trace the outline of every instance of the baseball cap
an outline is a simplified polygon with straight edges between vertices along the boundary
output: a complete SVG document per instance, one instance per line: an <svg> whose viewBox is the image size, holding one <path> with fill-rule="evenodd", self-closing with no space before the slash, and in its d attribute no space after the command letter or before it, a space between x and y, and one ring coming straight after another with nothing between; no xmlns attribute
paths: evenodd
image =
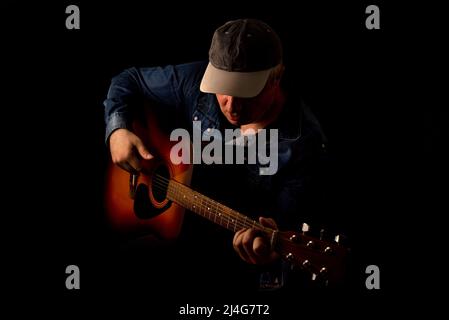
<svg viewBox="0 0 449 320"><path fill-rule="evenodd" d="M282 45L278 36L274 30L264 22L254 19L240 19L227 22L216 30L213 36L211 46L209 52L209 62L202 79L200 86L201 92L223 94L237 97L248 98L256 96L261 92L264 87L272 69L282 62Z"/></svg>

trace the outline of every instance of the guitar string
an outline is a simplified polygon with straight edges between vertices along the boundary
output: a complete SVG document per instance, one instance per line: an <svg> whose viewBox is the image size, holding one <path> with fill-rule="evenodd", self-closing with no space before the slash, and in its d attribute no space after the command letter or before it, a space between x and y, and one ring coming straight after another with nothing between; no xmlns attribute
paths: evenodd
<svg viewBox="0 0 449 320"><path fill-rule="evenodd" d="M172 186L173 191L180 193L185 197L186 195L192 197L201 200L201 203L194 203L195 199L191 204L188 200L186 207L193 207L192 210L196 206L199 211L198 213L203 216L217 223L217 219L222 221L219 222L223 225L223 219L227 224L227 228L229 229L229 224L234 227L234 232L238 226L248 228L252 227L252 228L256 227L266 232L274 231L266 228L258 223L254 220L249 219L245 216L240 214L229 208L225 207L219 203L200 194L195 195L195 191L172 180L173 181ZM218 211L218 219L216 213L210 211L210 208L214 205L218 208L214 211ZM168 186L164 182L161 187L165 188ZM180 189L185 188L184 192ZM213 213L214 218L210 217ZM220 210L220 206L225 208L221 209ZM205 208L208 208L207 213ZM178 185L182 188L177 187ZM232 219L233 217L235 221Z"/></svg>
<svg viewBox="0 0 449 320"><path fill-rule="evenodd" d="M229 208L228 208L221 204L183 185L176 181L172 180L172 184L171 185L173 190L176 191L182 192L181 188L185 189L182 195L185 196L190 194L190 196L196 197L196 199L204 200L207 204L201 203L197 203L200 207L200 209L209 208L213 207L214 204L217 208L216 211L220 214L224 214L227 216L233 217L236 219L242 219L246 220L241 222L244 223L249 227L250 226L260 225L257 221L249 219L250 223L247 217ZM167 181L162 181L159 179L154 181L160 182L162 187L167 190L167 183L168 179L160 176L156 178L160 178ZM222 211L220 207L224 207ZM192 202L193 205L197 205L194 203ZM261 224L260 227L264 227ZM214 213L209 211L208 211L210 213Z"/></svg>
<svg viewBox="0 0 449 320"><path fill-rule="evenodd" d="M197 204L191 203L187 200L183 202L181 198L177 201L181 202L180 204L188 208L197 209L200 211L197 213L206 218L217 223L217 220L220 220L220 224L224 226L224 222L225 222L229 230L232 226L235 232L238 227L243 228L256 228L266 232L274 231L271 229L269 229L262 226L254 220L249 220L253 223L249 223L247 218L241 218L245 215L238 216L230 212L226 212L219 208L224 205L222 205L217 202L212 202L204 196L200 195L200 200L204 200L207 204L199 203ZM176 192L180 195L186 196L187 192L183 192L180 188L175 185L172 185L173 192ZM209 210L206 213L205 208L209 208L213 207L212 204L217 206L216 213ZM164 188L164 191L168 186L165 184L161 185L155 184L158 188ZM192 190L187 190L191 193L195 192ZM215 218L211 218L211 214L213 214ZM233 209L228 208L227 207L228 211ZM245 219L245 221L241 220ZM154 182L158 183L157 181Z"/></svg>
<svg viewBox="0 0 449 320"><path fill-rule="evenodd" d="M155 185L162 191L169 191L168 183L174 182L170 184L173 191L178 192L184 196L189 196L189 192L192 197L198 196L195 199L204 200L205 204L202 201L197 205L193 202L186 205L188 208L199 205L200 215L204 216L209 213L209 220L213 220L214 222L218 219L227 223L229 229L229 224L235 225L234 230L235 232L236 227L247 228L256 228L268 233L273 232L273 229L265 227L258 222L247 217L231 209L226 207L219 203L201 194L195 195L196 191L185 186L174 180L170 181L166 178L156 174L154 179ZM217 207L216 211L218 214L218 218L216 213L210 211L209 209L215 205ZM210 217L210 213L214 214L214 218ZM202 209L205 215L201 212ZM186 190L182 190L183 187Z"/></svg>

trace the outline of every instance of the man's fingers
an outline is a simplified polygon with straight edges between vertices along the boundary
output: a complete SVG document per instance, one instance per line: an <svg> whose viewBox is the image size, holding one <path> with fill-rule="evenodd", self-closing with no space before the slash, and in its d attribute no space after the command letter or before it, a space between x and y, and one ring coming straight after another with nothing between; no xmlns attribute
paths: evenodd
<svg viewBox="0 0 449 320"><path fill-rule="evenodd" d="M234 250L237 252L241 259L248 263L252 263L252 262L248 255L243 247L243 242L242 242L244 234L249 230L247 229L242 229L238 231L237 231L235 235L234 234L233 244Z"/></svg>
<svg viewBox="0 0 449 320"><path fill-rule="evenodd" d="M276 222L271 218L259 217L259 221L263 226L267 227L278 230L276 229L278 228Z"/></svg>
<svg viewBox="0 0 449 320"><path fill-rule="evenodd" d="M242 238L242 243L243 249L250 261L250 262L254 264L257 263L257 256L254 251L253 248L253 243L257 233L258 232L254 229L248 229L247 231L243 233Z"/></svg>
<svg viewBox="0 0 449 320"><path fill-rule="evenodd" d="M267 239L260 237L256 237L253 244L253 249L256 255L257 255L257 259L258 263L263 264L272 262L280 258L278 253L271 249L270 245L268 243Z"/></svg>
<svg viewBox="0 0 449 320"><path fill-rule="evenodd" d="M233 241L233 245L235 250L244 261L253 264L264 264L273 261L278 258L278 254L271 249L267 239L260 235L260 230L249 228L251 229L243 229L236 232ZM277 225L273 219L261 217L259 219L260 223L266 227L277 229Z"/></svg>
<svg viewBox="0 0 449 320"><path fill-rule="evenodd" d="M152 159L153 157L150 153L146 148L141 140L138 138L135 143L135 146L139 154L143 159L148 160Z"/></svg>
<svg viewBox="0 0 449 320"><path fill-rule="evenodd" d="M265 257L270 253L270 249L266 242L262 237L257 237L254 239L253 246L253 250L256 255L260 257Z"/></svg>

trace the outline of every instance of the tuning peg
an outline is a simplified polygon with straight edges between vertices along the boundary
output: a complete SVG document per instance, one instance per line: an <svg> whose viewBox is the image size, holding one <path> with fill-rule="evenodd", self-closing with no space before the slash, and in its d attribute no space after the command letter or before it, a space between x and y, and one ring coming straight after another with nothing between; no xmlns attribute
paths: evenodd
<svg viewBox="0 0 449 320"><path fill-rule="evenodd" d="M303 233L304 234L308 232L309 232L310 228L310 227L307 223L303 223L301 229L301 230Z"/></svg>
<svg viewBox="0 0 449 320"><path fill-rule="evenodd" d="M294 261L295 258L293 254L292 253L288 253L285 257L287 261L288 260L290 262Z"/></svg>
<svg viewBox="0 0 449 320"><path fill-rule="evenodd" d="M333 249L329 246L326 246L324 250L324 253L328 254L332 254L333 253Z"/></svg>
<svg viewBox="0 0 449 320"><path fill-rule="evenodd" d="M344 245L347 240L347 237L345 235L341 234L337 234L334 239L334 240L337 244Z"/></svg>
<svg viewBox="0 0 449 320"><path fill-rule="evenodd" d="M327 278L328 272L326 267L322 267L319 271L318 273L312 272L311 273L311 281L314 282L318 282L323 285L326 286L328 285L328 280Z"/></svg>
<svg viewBox="0 0 449 320"><path fill-rule="evenodd" d="M319 272L322 277L325 276L327 276L328 272L328 269L326 267L322 267Z"/></svg>
<svg viewBox="0 0 449 320"><path fill-rule="evenodd" d="M296 243L300 242L300 241L299 237L295 234L292 234L289 238L289 240Z"/></svg>
<svg viewBox="0 0 449 320"><path fill-rule="evenodd" d="M302 266L307 269L307 267L308 269L311 265L310 261L306 259L306 261L305 259L302 263Z"/></svg>

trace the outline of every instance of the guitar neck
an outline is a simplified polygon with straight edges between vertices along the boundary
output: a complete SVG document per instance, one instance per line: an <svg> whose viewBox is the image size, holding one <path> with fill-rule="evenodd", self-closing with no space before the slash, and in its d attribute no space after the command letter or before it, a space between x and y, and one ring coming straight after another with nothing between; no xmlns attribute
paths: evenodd
<svg viewBox="0 0 449 320"><path fill-rule="evenodd" d="M205 196L198 192L174 180L170 180L167 191L167 198L187 209L225 228L234 232L244 228L252 228L260 230L269 234L273 233L273 229L265 227L257 221L253 220L242 214L210 198Z"/></svg>

